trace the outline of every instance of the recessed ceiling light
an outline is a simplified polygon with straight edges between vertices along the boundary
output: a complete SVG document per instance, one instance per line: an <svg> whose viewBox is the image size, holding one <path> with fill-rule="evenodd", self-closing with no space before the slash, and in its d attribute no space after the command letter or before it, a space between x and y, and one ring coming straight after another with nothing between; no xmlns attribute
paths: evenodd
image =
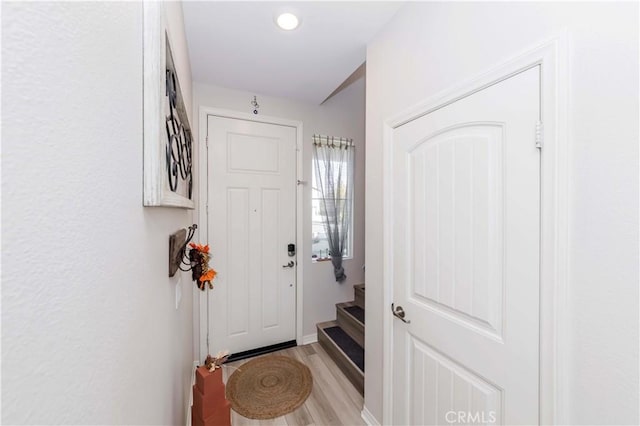
<svg viewBox="0 0 640 426"><path fill-rule="evenodd" d="M282 29L288 31L296 29L298 27L299 23L297 16L291 13L283 13L278 16L276 20L277 25Z"/></svg>

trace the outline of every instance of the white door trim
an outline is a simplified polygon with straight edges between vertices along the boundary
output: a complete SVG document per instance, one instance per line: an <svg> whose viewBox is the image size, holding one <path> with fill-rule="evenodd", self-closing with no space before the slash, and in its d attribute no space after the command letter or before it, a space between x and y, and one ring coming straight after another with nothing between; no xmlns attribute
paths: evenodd
<svg viewBox="0 0 640 426"><path fill-rule="evenodd" d="M391 157L393 129L401 125L454 102L530 68L541 65L541 120L543 124L543 147L541 153L541 193L540 314L540 355L539 420L541 425L567 424L566 409L567 372L566 365L566 342L567 332L566 293L568 277L568 163L570 156L567 121L568 56L567 37L564 33L534 47L458 86L440 93L422 103L386 120L383 124L383 202L384 208L383 231L383 305L383 424L392 424L392 385L393 381L392 336L393 317L390 311L393 295L392 204Z"/></svg>
<svg viewBox="0 0 640 426"><path fill-rule="evenodd" d="M303 128L303 122L273 117L250 114L231 110L200 106L199 115L199 190L198 194L199 230L200 239L207 239L208 231L207 196L208 192L207 184L208 162L207 142L208 122L208 115L228 118L245 120L260 123L273 124L292 127L296 129L296 144L297 156L296 179L302 180L303 172L302 146ZM303 242L303 231L302 227L303 211L303 202L302 185L296 185L296 246L297 250L296 297L296 341L298 345L303 344L303 263L299 260L306 258ZM208 319L209 294L207 290L206 297L200 297L199 311L200 315L200 359L204 359L208 353L207 342L209 324Z"/></svg>

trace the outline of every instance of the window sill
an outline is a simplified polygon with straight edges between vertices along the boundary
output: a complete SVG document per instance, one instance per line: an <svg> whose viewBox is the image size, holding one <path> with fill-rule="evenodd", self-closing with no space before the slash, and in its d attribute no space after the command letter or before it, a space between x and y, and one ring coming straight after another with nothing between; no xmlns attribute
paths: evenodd
<svg viewBox="0 0 640 426"><path fill-rule="evenodd" d="M321 263L330 262L331 260L331 258L321 258L323 259L312 258L312 263ZM343 258L343 261L351 260L354 258L352 257L347 257Z"/></svg>

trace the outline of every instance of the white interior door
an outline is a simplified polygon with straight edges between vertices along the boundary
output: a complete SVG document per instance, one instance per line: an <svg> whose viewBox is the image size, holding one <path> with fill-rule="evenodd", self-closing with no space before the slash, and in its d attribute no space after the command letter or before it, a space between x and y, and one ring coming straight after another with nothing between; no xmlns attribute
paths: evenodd
<svg viewBox="0 0 640 426"><path fill-rule="evenodd" d="M208 241L211 247L212 265L218 274L214 282L215 288L209 294L209 349L213 353L226 348L235 353L294 340L296 335L296 257L288 255L287 245L296 241L296 128L287 126L214 116L208 116Z"/></svg>
<svg viewBox="0 0 640 426"><path fill-rule="evenodd" d="M535 143L535 128L540 116L540 92L539 67L534 67L396 128L392 137L392 254L393 301L404 310L406 323L399 318L393 320L393 424L437 425L450 424L538 424L539 343L540 155Z"/></svg>

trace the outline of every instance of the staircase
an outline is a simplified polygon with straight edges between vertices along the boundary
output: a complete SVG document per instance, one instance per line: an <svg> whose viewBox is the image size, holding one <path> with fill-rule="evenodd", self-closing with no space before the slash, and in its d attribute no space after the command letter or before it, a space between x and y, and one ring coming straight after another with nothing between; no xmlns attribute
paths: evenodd
<svg viewBox="0 0 640 426"><path fill-rule="evenodd" d="M365 317L364 313L365 285L361 284L354 286L354 301L336 304L336 320L317 324L317 330L318 342L326 351L353 384L360 393L364 395L364 337Z"/></svg>

